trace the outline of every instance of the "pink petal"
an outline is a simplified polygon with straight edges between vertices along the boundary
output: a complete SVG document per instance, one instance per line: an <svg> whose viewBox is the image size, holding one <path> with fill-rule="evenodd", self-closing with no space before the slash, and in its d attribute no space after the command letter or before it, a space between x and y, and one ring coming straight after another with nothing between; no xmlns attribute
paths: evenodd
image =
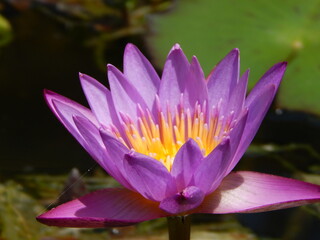
<svg viewBox="0 0 320 240"><path fill-rule="evenodd" d="M202 153L198 145L193 139L189 139L179 150L176 155L172 166L171 173L175 180L177 185L178 191L181 191L187 187L191 179L196 168L199 164L202 161L203 157Z"/></svg>
<svg viewBox="0 0 320 240"><path fill-rule="evenodd" d="M162 163L152 158L142 154L133 152L130 154L125 155L124 166L126 170L126 176L130 184L142 195L146 198L155 201L159 201L163 200L167 196L176 193L176 189L175 184L171 175Z"/></svg>
<svg viewBox="0 0 320 240"><path fill-rule="evenodd" d="M188 60L184 54L182 50L177 43L172 49L169 54L166 61L163 72L162 78L160 83L159 94L160 102L162 105L162 109L166 109L168 103L173 106L175 106L179 103L180 99L180 95L184 92L186 78L187 78L189 70L189 64Z"/></svg>
<svg viewBox="0 0 320 240"><path fill-rule="evenodd" d="M44 90L44 96L47 103L50 108L61 122L64 124L60 116L57 112L57 108L53 105L53 101L58 101L69 107L70 109L74 109L73 112L76 112L80 114L78 115L83 115L96 125L98 126L99 125L95 117L89 109L72 100L65 97L49 90Z"/></svg>
<svg viewBox="0 0 320 240"><path fill-rule="evenodd" d="M193 56L190 66L189 72L187 77L186 80L184 92L184 97L186 100L187 107L192 108L194 107L196 103L203 104L205 101L208 102L208 93L207 84L201 67L200 64L195 56Z"/></svg>
<svg viewBox="0 0 320 240"><path fill-rule="evenodd" d="M81 117L77 116L73 116L73 120L78 130L82 137L85 141L85 147L84 147L87 151L101 166L107 170L103 160L105 157L106 151L100 137L99 132L99 131L95 125L91 123L88 119Z"/></svg>
<svg viewBox="0 0 320 240"><path fill-rule="evenodd" d="M247 106L251 105L254 100L255 102L255 98L261 94L261 90L262 92L266 87L270 85L275 85L274 96L276 92L282 79L286 69L287 64L286 62L282 62L277 64L276 64L272 67L263 75L259 81L252 90L248 96L246 100L246 106Z"/></svg>
<svg viewBox="0 0 320 240"><path fill-rule="evenodd" d="M194 178L191 184L198 187L206 194L213 191L217 187L224 176L225 170L228 165L228 161L230 157L230 140L228 139L219 144L207 157L205 157L199 165L194 174Z"/></svg>
<svg viewBox="0 0 320 240"><path fill-rule="evenodd" d="M186 212L191 210L197 207L201 204L203 200L205 195L204 194L198 187L193 186L189 186L182 191L161 201L160 205L159 207L163 210L171 214L176 214Z"/></svg>
<svg viewBox="0 0 320 240"><path fill-rule="evenodd" d="M320 200L320 186L296 180L262 173L241 171L239 172L232 173L225 178L218 189L205 199L201 207L195 211L202 213L216 213L220 214L244 212L261 212L299 206L310 203L316 202Z"/></svg>
<svg viewBox="0 0 320 240"><path fill-rule="evenodd" d="M137 90L126 78L118 69L113 66L109 64L108 67L108 76L113 102L117 112L121 112L127 114L135 120L138 112L137 107L137 103L141 106L143 110L147 108L147 106L140 94Z"/></svg>
<svg viewBox="0 0 320 240"><path fill-rule="evenodd" d="M230 96L238 82L239 76L239 49L233 49L224 59L220 61L208 78L208 84L207 82L209 101L209 106L217 106L221 98L227 105ZM223 110L226 106L222 106Z"/></svg>
<svg viewBox="0 0 320 240"><path fill-rule="evenodd" d="M230 148L232 159L239 147L239 144L242 139L244 134L244 130L247 124L248 116L248 110L243 110L242 115L237 121L235 125L232 129L229 134L230 144ZM229 163L230 165L231 163L231 159Z"/></svg>
<svg viewBox="0 0 320 240"><path fill-rule="evenodd" d="M61 205L37 217L38 221L50 226L70 227L91 228L100 228L132 225L136 223L167 216L167 214L158 208L158 204L143 198L141 195L126 189L115 188L113 189L106 189L94 192L74 200Z"/></svg>
<svg viewBox="0 0 320 240"><path fill-rule="evenodd" d="M99 130L88 120L84 118L75 116L74 121L81 135L85 141L84 147L87 151L95 160L99 165L103 168L114 178L121 184L125 187L132 190L134 189L131 186L126 180L116 164L114 164L115 159L115 155L110 155L106 149L104 144L101 138ZM122 159L118 159L117 159L119 163ZM118 141L115 138L114 141ZM124 154L123 153L122 158L123 158ZM111 147L110 145L107 146ZM119 151L117 147L118 152Z"/></svg>
<svg viewBox="0 0 320 240"><path fill-rule="evenodd" d="M234 115L237 116L242 109L243 109L246 95L248 79L249 77L249 70L247 70L242 76L231 94L231 96L228 105L228 110L229 112L234 111Z"/></svg>
<svg viewBox="0 0 320 240"><path fill-rule="evenodd" d="M95 125L98 126L99 124L92 113L86 108L76 103L71 100L49 91L45 91L45 97L49 106L61 122L68 130L78 141L85 149L87 144L79 132L73 120L73 116L80 116L86 118L90 121Z"/></svg>
<svg viewBox="0 0 320 240"><path fill-rule="evenodd" d="M267 112L269 107L272 102L274 94L275 89L274 85L270 85L265 87L260 93L260 95L256 95L256 98L251 103L248 107L248 115L245 128L240 142L236 153L232 163L230 164L228 172L230 172L235 166L243 155L246 150L250 144L259 128L263 119Z"/></svg>
<svg viewBox="0 0 320 240"><path fill-rule="evenodd" d="M112 123L117 126L119 126L118 118L114 108L110 91L104 86L99 82L91 77L85 74L80 73L79 75L82 86L88 102L90 106L98 121L104 125L107 126Z"/></svg>
<svg viewBox="0 0 320 240"><path fill-rule="evenodd" d="M124 74L127 79L135 86L139 86L139 91L142 97L146 103L149 109L152 109L155 96L157 94L160 82L160 78L151 64L139 50L137 47L132 44L127 44L124 55Z"/></svg>
<svg viewBox="0 0 320 240"><path fill-rule="evenodd" d="M129 153L129 149L125 146L118 140L111 136L106 132L102 129L100 129L100 135L104 145L107 153L107 158L103 161L107 169L108 167L108 173L112 176L120 183L127 188L132 190L136 189L127 181L126 172L124 168L124 162L123 164L125 154Z"/></svg>
<svg viewBox="0 0 320 240"><path fill-rule="evenodd" d="M237 122L231 131L229 135L230 143L230 158L225 161L224 164L225 169L224 176L225 176L230 173L240 159L242 155L240 157L239 152L244 151L246 150L241 147L241 141L243 141L244 137L246 134L244 131L246 127L248 119L248 112L247 110L243 110L242 115L237 121Z"/></svg>

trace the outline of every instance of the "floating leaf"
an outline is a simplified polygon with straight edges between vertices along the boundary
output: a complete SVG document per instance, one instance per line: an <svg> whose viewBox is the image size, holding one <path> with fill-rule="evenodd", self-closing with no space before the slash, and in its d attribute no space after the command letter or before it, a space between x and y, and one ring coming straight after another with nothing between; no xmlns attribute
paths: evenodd
<svg viewBox="0 0 320 240"><path fill-rule="evenodd" d="M241 48L241 69L243 73L247 68L251 67L250 86L251 88L264 72L276 62L289 61L289 66L278 96L278 103L280 107L297 110L304 110L320 114L320 10L320 0L310 0L303 4L297 0L285 0L281 1L273 0L244 0L240 1L234 0L221 1L217 0L205 0L199 1L185 0L178 2L177 6L169 13L152 17L154 33L148 37L149 44L156 61L162 66L165 58L165 54L172 44L178 42L190 58L192 53L198 57L207 75L214 65L233 48Z"/></svg>
<svg viewBox="0 0 320 240"><path fill-rule="evenodd" d="M8 43L12 38L12 31L10 23L8 22L6 18L4 18L1 14L0 16L0 47Z"/></svg>

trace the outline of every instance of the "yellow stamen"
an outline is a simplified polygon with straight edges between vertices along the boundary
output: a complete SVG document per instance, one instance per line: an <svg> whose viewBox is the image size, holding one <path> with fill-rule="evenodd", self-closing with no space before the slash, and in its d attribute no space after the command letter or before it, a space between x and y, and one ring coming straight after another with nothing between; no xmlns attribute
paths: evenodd
<svg viewBox="0 0 320 240"><path fill-rule="evenodd" d="M173 115L168 105L166 113L159 111L157 120L153 118L152 114L147 110L144 112L138 105L139 111L139 116L135 124L129 116L122 115L123 129L126 136L121 136L120 132L114 126L111 131L117 138L129 148L143 154L147 155L156 159L163 163L170 172L176 154L180 147L190 138L194 139L198 144L204 155L209 154L219 143L224 135L228 133L232 129L233 115L227 118L228 122L223 120L223 116L219 116L219 110L214 108L210 111L207 111L208 115L206 115L206 111L205 102L202 106L197 103L192 114L189 108L183 110L182 103L179 109L176 107Z"/></svg>

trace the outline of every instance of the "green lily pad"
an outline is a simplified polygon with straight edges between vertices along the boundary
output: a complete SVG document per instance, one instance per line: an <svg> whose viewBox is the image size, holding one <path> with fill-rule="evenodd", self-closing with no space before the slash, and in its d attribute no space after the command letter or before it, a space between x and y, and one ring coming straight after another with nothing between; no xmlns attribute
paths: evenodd
<svg viewBox="0 0 320 240"><path fill-rule="evenodd" d="M299 110L320 113L320 13L320 0L309 0L303 4L297 0L285 0L281 1L273 0L228 0L224 1L214 0L204 0L198 1L188 0L178 2L171 12L151 17L154 32L147 37L147 41L156 62L162 68L167 52L174 43L180 43L183 49L189 58L194 54L198 57L207 75L214 65L232 49L238 47L241 51L241 71L244 72L247 68L251 68L249 87L251 88L267 69L277 62L284 61L290 62L278 96L277 102L280 107L295 110Z"/></svg>
<svg viewBox="0 0 320 240"><path fill-rule="evenodd" d="M7 19L0 15L0 46L2 46L10 42L12 38L12 29L10 24Z"/></svg>

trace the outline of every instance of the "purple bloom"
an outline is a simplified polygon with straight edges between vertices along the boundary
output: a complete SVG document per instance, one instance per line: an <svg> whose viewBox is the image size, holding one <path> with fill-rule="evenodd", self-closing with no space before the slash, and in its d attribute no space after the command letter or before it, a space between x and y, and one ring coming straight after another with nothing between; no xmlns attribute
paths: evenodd
<svg viewBox="0 0 320 240"><path fill-rule="evenodd" d="M36 219L48 225L75 227L90 227L123 226L157 218L196 213L211 213L216 214L266 211L302 205L320 200L320 186L296 180L260 173L243 171L231 172L242 156L256 133L273 99L286 68L286 63L278 63L266 72L246 98L246 92L249 70L239 77L239 50L234 48L216 67L206 79L196 56L189 62L178 44L173 47L167 58L161 80L149 62L134 45L128 44L125 50L123 73L113 66L108 64L108 77L111 91L94 79L84 74L80 74L81 84L91 109L86 108L71 100L50 91L44 91L47 103L61 122L97 162L125 188L110 188L94 192L59 206L41 215Z"/></svg>

